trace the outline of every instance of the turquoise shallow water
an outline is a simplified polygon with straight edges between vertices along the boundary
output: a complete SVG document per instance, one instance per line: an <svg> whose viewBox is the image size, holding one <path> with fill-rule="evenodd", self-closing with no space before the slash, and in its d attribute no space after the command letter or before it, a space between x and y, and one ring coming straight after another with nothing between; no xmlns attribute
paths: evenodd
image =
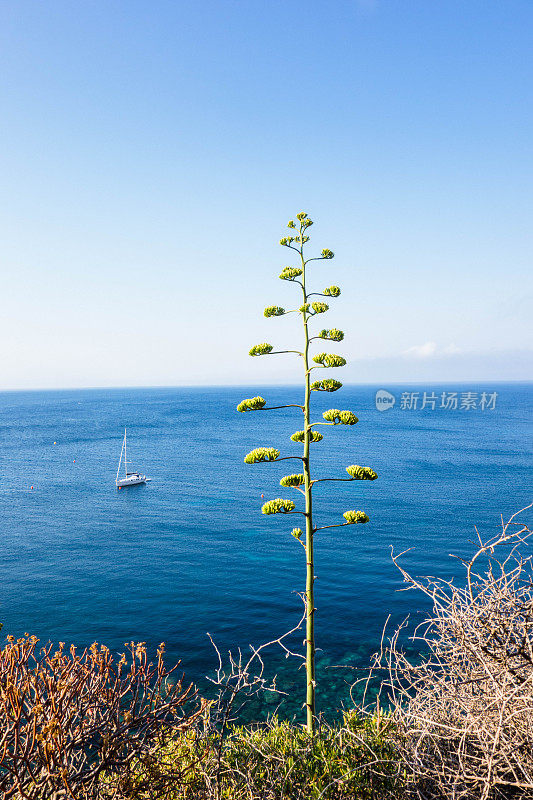
<svg viewBox="0 0 533 800"><path fill-rule="evenodd" d="M296 593L304 584L303 550L288 533L299 518L263 517L260 512L262 497L292 496L277 483L297 463L245 466L242 457L256 445L277 445L288 454L299 454L301 446L290 442L290 433L302 427L297 409L238 415L235 404L260 392L274 405L299 400L298 388L246 388L97 390L0 394L0 507L2 522L0 613L4 634L30 632L41 638L86 644L98 639L116 651L129 639L166 643L169 661L180 659L187 676L203 687L216 662L206 632L210 631L221 650L270 640L292 626L301 611ZM347 508L365 509L372 521L367 525L322 532L316 540L317 637L322 709L335 710L353 672L325 668L337 664L364 666L377 646L388 613L394 621L427 609L423 597L397 591L403 586L390 558L390 549L413 548L404 558L412 571L452 577L460 571L448 553L469 554L475 525L488 534L498 529L500 513L507 517L530 502L532 385L388 387L398 398L394 409L378 413L374 400L377 386L346 387L335 395L315 397L316 412L332 406L353 409L361 421L352 428L325 429L325 441L313 446L317 474L342 476L344 466L354 463L371 466L380 474L376 482L323 484L314 492L317 524L335 524ZM498 392L495 409L401 409L401 391L448 391ZM116 492L114 478L125 424L133 463L153 478L151 484ZM298 713L302 677L294 663L273 655L271 665L280 670L281 684L291 692L286 713Z"/></svg>

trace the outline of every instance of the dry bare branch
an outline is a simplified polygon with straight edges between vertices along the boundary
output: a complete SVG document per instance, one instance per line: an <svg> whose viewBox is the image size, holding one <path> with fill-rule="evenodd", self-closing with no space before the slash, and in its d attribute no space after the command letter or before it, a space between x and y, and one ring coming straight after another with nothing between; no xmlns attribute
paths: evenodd
<svg viewBox="0 0 533 800"><path fill-rule="evenodd" d="M411 638L422 654L419 660L408 659L399 645L401 630L396 631L382 655L389 672L390 695L398 746L415 779L417 796L429 799L464 800L533 799L533 581L532 556L527 554L531 531L514 515L493 538L486 541L478 534L477 550L470 560L461 559L466 571L465 585L459 588L453 581L414 577L392 556L408 587L421 591L432 600L433 614L416 627Z"/></svg>

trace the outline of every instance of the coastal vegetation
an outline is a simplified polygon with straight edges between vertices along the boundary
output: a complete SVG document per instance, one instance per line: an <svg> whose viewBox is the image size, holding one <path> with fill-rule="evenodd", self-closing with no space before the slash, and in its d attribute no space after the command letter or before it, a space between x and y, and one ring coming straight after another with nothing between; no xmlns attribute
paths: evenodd
<svg viewBox="0 0 533 800"><path fill-rule="evenodd" d="M402 646L404 625L386 638L367 675L382 675L381 699L371 707L345 710L336 722L319 719L312 737L303 725L275 716L262 723L242 725L236 717L247 697L264 688L259 647L249 661L233 660L229 669L218 671L217 697L206 700L164 666L162 647L152 665L142 644L132 644L116 661L107 648L94 645L79 655L74 648L39 646L35 637L9 638L0 653L0 790L5 800L154 800L161 797L171 800L383 800L531 800L533 796L533 568L528 546L532 532L514 516L495 537L479 540L474 556L462 559L466 579L458 585L449 580L413 577L393 555L408 588L424 592L434 604L431 612L410 635L420 651L416 660L408 659Z"/></svg>
<svg viewBox="0 0 533 800"><path fill-rule="evenodd" d="M164 745L170 734L181 735L202 713L205 703L196 697L192 686L175 677L177 667L168 671L163 663L164 647L160 645L154 662L150 663L144 643L130 643L117 660L107 647L94 644L79 654L73 645L68 648L61 641L56 648L51 644L41 647L36 637L27 634L17 639L10 635L0 654L0 793L3 798L92 798L121 795L134 777L139 790L144 787L138 776L138 766L155 748ZM158 791L168 788L168 774L163 784L156 785L151 779L150 788Z"/></svg>
<svg viewBox="0 0 533 800"><path fill-rule="evenodd" d="M342 388L342 382L330 377L312 381L312 372L316 370L342 368L348 363L343 356L320 351L311 357L312 342L341 342L344 338L344 332L336 328L311 331L311 323L329 310L328 304L312 297L338 298L342 292L338 285L329 285L321 291L311 291L309 277L310 263L333 260L334 253L325 247L319 256L307 257L306 246L310 239L308 234L313 222L306 212L301 212L287 224L292 235L282 237L279 244L295 253L296 265L285 266L279 275L280 280L298 285L301 290L301 305L289 311L276 304L265 308L264 317L278 317L293 313L298 314L302 325L302 342L298 349L276 349L269 343L255 344L248 353L253 357L290 353L301 359L303 390L303 402L268 407L266 400L260 396L245 399L237 407L239 412L260 411L288 408L298 409L303 414L303 429L295 432L290 437L292 441L303 445L303 456L281 455L280 450L273 446L256 448L246 455L244 461L248 464L294 460L301 462L301 472L281 477L280 485L300 493L304 499L304 510L300 510L292 499L277 498L267 501L262 508L262 514L302 515L304 519L304 530L295 526L290 533L304 548L306 567L306 586L303 595L306 622L305 657L306 685L306 721L308 734L313 735L315 726L315 703L316 683L315 660L315 604L314 587L315 579L314 540L316 534L321 530L368 523L369 518L364 511L351 509L344 512L344 522L334 525L317 526L314 522L313 487L320 482L375 480L378 476L371 468L353 464L345 467L348 477L315 477L312 469L311 446L322 441L325 436L316 429L320 426L355 426L359 420L352 411L332 408L324 412L320 421L311 419L311 392L335 392Z"/></svg>

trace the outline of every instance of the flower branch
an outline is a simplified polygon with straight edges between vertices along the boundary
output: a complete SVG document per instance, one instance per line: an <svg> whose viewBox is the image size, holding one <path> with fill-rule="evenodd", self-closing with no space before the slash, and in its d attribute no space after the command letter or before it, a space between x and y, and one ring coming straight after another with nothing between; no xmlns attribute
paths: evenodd
<svg viewBox="0 0 533 800"><path fill-rule="evenodd" d="M245 457L245 463L275 462L296 459L302 463L302 472L281 477L280 485L300 492L305 497L305 511L296 511L293 500L274 498L263 505L262 513L267 515L301 513L305 518L305 529L293 528L291 534L304 549L306 556L306 586L305 590L306 624L305 646L307 731L312 736L315 725L315 648L314 623L316 611L314 603L314 555L313 536L315 531L368 522L368 516L362 511L351 510L344 513L345 523L314 528L312 513L312 489L315 482L332 481L374 480L378 476L371 469L354 465L347 467L349 477L313 479L311 473L310 444L322 441L324 435L313 429L318 426L355 425L359 420L350 410L330 409L323 413L324 422L310 423L311 391L334 392L342 388L342 382L330 378L311 382L311 370L319 368L338 368L346 365L346 359L340 355L322 352L313 357L311 366L310 343L314 340L343 341L344 332L335 328L321 330L314 336L310 337L309 324L310 318L329 311L329 305L322 301L311 301L312 297L339 297L342 289L335 285L328 286L321 292L308 292L306 266L313 261L333 259L334 254L330 249L323 249L319 257L305 258L304 249L309 239L307 232L313 222L304 211L286 225L292 233L280 239L280 244L299 254L299 266L284 266L279 275L280 280L298 284L302 293L301 306L290 311L276 305L265 307L264 317L282 316L291 313L299 313L302 322L303 346L302 351L288 350L274 351L273 346L267 343L256 344L250 351L251 356L293 353L303 358L304 404L288 404L268 408L263 397L250 398L242 401L237 408L241 411L296 407L303 411L303 429L292 434L291 440L303 444L303 456L286 456L280 459L280 451L275 448L257 448Z"/></svg>

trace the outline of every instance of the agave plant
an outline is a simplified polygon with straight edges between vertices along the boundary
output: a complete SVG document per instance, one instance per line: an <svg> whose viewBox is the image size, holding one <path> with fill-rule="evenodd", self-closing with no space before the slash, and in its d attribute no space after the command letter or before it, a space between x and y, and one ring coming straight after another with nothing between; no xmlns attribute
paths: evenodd
<svg viewBox="0 0 533 800"><path fill-rule="evenodd" d="M276 498L265 503L262 508L262 514L302 514L305 520L305 532L299 527L292 528L291 533L305 549L306 561L306 588L305 595L306 617L306 712L308 733L313 736L315 723L315 646L314 623L315 608L314 599L314 535L320 530L369 522L368 516L362 510L349 510L343 513L345 522L339 524L318 527L314 524L313 509L313 486L323 481L342 481L375 480L378 476L371 468L354 465L346 466L347 477L312 477L310 445L323 440L323 435L315 429L319 426L354 426L359 420L352 411L332 408L323 413L323 421L311 421L311 392L335 392L343 386L338 380L331 378L311 381L311 374L314 370L339 368L346 365L344 356L323 352L311 355L312 341L341 342L345 334L337 328L321 329L313 334L311 327L315 317L328 311L329 307L325 302L310 299L314 297L336 298L342 293L337 285L328 286L321 292L310 292L307 281L310 262L331 260L335 255L330 249L323 249L319 257L306 258L305 249L310 237L306 234L313 223L306 213L301 212L287 226L295 234L281 238L280 245L297 253L297 266L285 266L279 276L281 280L300 285L303 303L296 309L287 310L275 304L264 309L264 317L276 317L295 312L300 316L303 328L303 348L299 350L275 350L270 343L261 343L251 348L249 354L254 357L292 352L302 359L304 388L304 402L275 406L267 406L267 401L259 396L243 400L236 409L241 412L273 410L277 408L299 408L303 415L303 429L292 434L291 440L303 445L302 456L284 455L276 447L263 447L252 450L243 460L248 464L296 459L300 461L302 472L284 476L280 482L282 487L291 488L302 494L305 502L304 510L299 510L292 499Z"/></svg>

